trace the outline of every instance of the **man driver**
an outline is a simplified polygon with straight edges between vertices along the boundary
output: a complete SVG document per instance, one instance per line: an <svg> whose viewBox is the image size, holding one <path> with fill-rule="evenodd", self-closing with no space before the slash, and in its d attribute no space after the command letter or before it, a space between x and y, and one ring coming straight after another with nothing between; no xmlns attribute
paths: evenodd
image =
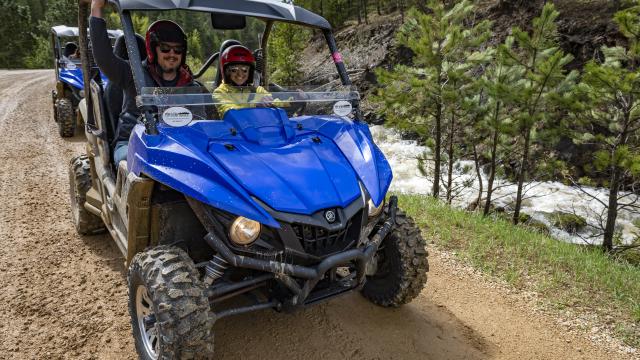
<svg viewBox="0 0 640 360"><path fill-rule="evenodd" d="M103 11L105 4L105 0L91 0L90 34L95 61L102 72L112 82L124 90L122 110L119 116L115 137L115 145L113 155L115 164L126 159L127 155L129 138L133 128L137 123L140 113L135 101L136 91L131 69L129 63L113 54L107 32L106 23L103 17ZM150 25L145 36L146 54L147 58L142 62L146 86L156 87L199 86L194 80L191 72L186 64L187 40L185 33L179 25L169 20L159 20Z"/></svg>

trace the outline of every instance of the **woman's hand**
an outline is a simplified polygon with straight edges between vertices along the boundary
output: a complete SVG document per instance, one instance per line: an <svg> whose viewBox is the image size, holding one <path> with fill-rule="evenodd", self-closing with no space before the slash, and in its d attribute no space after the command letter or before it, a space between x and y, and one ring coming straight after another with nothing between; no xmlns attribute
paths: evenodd
<svg viewBox="0 0 640 360"><path fill-rule="evenodd" d="M272 107L273 105L273 97L269 95L268 95L261 97L260 102L256 105L259 107Z"/></svg>

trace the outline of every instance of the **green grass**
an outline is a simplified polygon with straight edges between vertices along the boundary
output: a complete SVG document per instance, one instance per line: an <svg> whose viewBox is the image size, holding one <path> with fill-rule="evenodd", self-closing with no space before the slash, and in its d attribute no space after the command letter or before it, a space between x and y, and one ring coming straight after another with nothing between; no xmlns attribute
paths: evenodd
<svg viewBox="0 0 640 360"><path fill-rule="evenodd" d="M427 241L435 243L438 247L455 252L459 258L484 272L503 279L516 288L537 291L549 304L558 309L570 308L579 309L613 317L615 333L628 345L640 348L640 334L637 329L640 324L640 268L611 258L597 248L564 243L521 226L515 226L506 221L451 208L426 196L398 195L400 207L413 217L422 230Z"/></svg>

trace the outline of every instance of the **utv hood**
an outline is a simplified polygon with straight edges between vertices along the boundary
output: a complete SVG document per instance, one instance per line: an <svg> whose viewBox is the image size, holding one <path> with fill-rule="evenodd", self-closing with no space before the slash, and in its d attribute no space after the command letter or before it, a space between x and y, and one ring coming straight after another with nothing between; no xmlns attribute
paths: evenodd
<svg viewBox="0 0 640 360"><path fill-rule="evenodd" d="M376 205L382 202L392 179L391 170L385 158L372 141L366 124L335 117L300 117L290 120L283 110L263 108L228 111L223 121L199 121L183 127L174 128L164 125L159 128L160 136L145 135L142 125L137 125L130 141L128 160L129 170L137 174L144 174L184 194L226 211L278 227L277 223L255 199L278 211L310 215L319 210L336 207L346 207L366 191Z"/></svg>
<svg viewBox="0 0 640 360"><path fill-rule="evenodd" d="M230 142L212 141L209 148L210 153L228 172L236 181L252 195L278 211L306 214L310 214L320 209L339 206L344 207L361 195L357 177L349 163L333 142L326 137L309 135L295 138L288 144L281 146L263 146L244 140Z"/></svg>

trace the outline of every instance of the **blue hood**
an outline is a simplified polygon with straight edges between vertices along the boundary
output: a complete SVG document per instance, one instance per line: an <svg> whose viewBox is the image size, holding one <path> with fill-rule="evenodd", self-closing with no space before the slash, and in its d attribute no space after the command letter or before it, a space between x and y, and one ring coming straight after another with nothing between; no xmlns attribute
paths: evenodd
<svg viewBox="0 0 640 360"><path fill-rule="evenodd" d="M77 89L82 90L84 89L84 85L83 74L82 70L79 66L75 69L69 69L61 68L59 72L59 77L61 81ZM102 73L100 73L104 85L109 81Z"/></svg>
<svg viewBox="0 0 640 360"><path fill-rule="evenodd" d="M338 206L345 207L361 194L357 177L349 163L333 142L329 138L306 136L294 138L291 143L281 147L266 148L249 142L241 141L226 142L214 141L210 144L209 152L242 187L275 210L286 212L310 214L320 209ZM224 144L232 144L235 150L227 150Z"/></svg>
<svg viewBox="0 0 640 360"><path fill-rule="evenodd" d="M310 215L319 210L334 207L345 207L361 195L360 182L378 205L384 198L392 177L389 165L372 141L366 125L335 117L301 117L290 121L283 110L275 109L245 109L227 112L224 121L198 121L184 127L172 128L161 124L159 137L146 135L141 126L137 126L130 142L128 161L129 169L139 175L143 173L187 195L221 209L278 227L277 223L253 198L259 199L270 207L278 211Z"/></svg>

